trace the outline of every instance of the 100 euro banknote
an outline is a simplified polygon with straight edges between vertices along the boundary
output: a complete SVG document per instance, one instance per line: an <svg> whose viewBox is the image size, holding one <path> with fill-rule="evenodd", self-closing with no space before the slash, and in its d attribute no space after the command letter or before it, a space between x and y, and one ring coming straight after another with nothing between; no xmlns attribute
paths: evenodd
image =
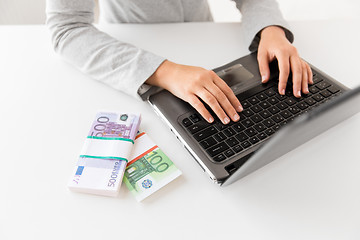
<svg viewBox="0 0 360 240"><path fill-rule="evenodd" d="M140 122L140 115L136 114L109 112L99 112L96 116L85 142L77 163L73 171L73 174L68 184L69 189L73 191L109 196L116 196L119 191L125 169L132 150Z"/></svg>
<svg viewBox="0 0 360 240"><path fill-rule="evenodd" d="M123 180L130 191L134 194L137 201L141 201L181 175L181 172L156 144L143 132L136 137L134 147L130 159L132 159L128 164L125 171Z"/></svg>

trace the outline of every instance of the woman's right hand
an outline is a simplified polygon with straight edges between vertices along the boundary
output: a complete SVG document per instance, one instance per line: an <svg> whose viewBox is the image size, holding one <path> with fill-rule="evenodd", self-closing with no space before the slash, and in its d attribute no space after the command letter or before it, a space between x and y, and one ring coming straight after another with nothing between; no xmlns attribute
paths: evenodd
<svg viewBox="0 0 360 240"><path fill-rule="evenodd" d="M206 120L211 123L214 119L201 101L202 100L207 104L224 124L228 124L232 120L237 122L240 118L237 112L241 112L243 109L239 101L230 88L225 82L212 71L199 67L181 65L165 60L154 73L145 83L163 88L192 105L202 116Z"/></svg>

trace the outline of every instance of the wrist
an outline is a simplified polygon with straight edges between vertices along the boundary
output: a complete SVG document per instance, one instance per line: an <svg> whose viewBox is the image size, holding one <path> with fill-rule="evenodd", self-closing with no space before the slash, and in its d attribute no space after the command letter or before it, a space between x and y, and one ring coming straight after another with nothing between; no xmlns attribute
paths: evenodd
<svg viewBox="0 0 360 240"><path fill-rule="evenodd" d="M160 65L156 70L146 81L147 84L164 88L166 88L166 84L168 78L169 80L169 75L172 74L173 74L173 70L176 65L176 64L170 61L166 60L165 61L160 64Z"/></svg>
<svg viewBox="0 0 360 240"><path fill-rule="evenodd" d="M279 26L272 25L272 26L265 27L261 32L260 34L260 38L263 38L271 36L281 36L286 37L284 29Z"/></svg>

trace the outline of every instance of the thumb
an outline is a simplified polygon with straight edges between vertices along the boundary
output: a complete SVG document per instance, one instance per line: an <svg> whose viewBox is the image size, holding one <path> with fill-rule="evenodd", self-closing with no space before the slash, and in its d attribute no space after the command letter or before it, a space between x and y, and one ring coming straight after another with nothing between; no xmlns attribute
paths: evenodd
<svg viewBox="0 0 360 240"><path fill-rule="evenodd" d="M261 77L262 82L265 83L269 80L270 76L269 62L268 57L266 51L262 51L258 52L258 59L259 69Z"/></svg>

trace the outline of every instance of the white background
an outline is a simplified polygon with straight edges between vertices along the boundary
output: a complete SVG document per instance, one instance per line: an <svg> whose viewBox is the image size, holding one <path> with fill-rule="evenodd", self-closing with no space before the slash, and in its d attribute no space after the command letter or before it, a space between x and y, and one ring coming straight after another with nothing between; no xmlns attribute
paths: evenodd
<svg viewBox="0 0 360 240"><path fill-rule="evenodd" d="M294 0L278 0L279 4L284 16L288 20L308 20L348 18L360 18L360 0ZM0 24L40 24L45 22L45 0L0 0ZM226 21L240 21L240 15L235 6L234 2L227 0L209 0L210 5L214 16L215 21L223 22Z"/></svg>

